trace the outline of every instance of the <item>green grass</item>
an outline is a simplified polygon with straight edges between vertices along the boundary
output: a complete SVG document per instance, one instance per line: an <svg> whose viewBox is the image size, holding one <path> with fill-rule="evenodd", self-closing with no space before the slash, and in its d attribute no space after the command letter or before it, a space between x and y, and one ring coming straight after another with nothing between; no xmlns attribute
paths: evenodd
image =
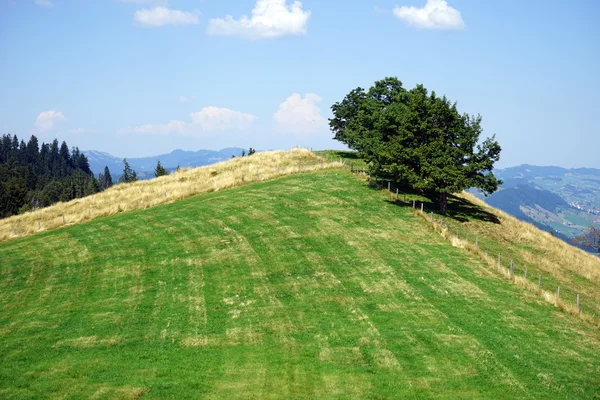
<svg viewBox="0 0 600 400"><path fill-rule="evenodd" d="M588 399L600 396L600 331L499 278L475 256L451 246L410 209L393 204L384 193L369 188L360 178L340 169L297 175L204 195L143 211L122 214L0 245L0 398L297 398L491 398Z"/></svg>
<svg viewBox="0 0 600 400"><path fill-rule="evenodd" d="M359 158L358 154L354 151L332 150L321 150L319 151L315 151L315 155L316 154L332 161L338 161L341 159L347 163L347 165L351 166L355 168L367 168L367 163L363 159Z"/></svg>
<svg viewBox="0 0 600 400"><path fill-rule="evenodd" d="M570 259L571 252L559 259L553 258L548 249L541 244L537 237L520 240L513 224L507 225L505 220L503 223L493 209L487 209L462 198L452 196L448 203L448 215L444 217L437 214L438 206L427 199L416 199L425 202L425 209L429 217L432 209L435 221L441 220L448 229L450 234L474 244L477 237L479 247L483 253L487 252L492 262L496 262L498 254L501 254L501 265L508 269L511 259L514 263L514 274L523 278L527 270L527 279L537 285L539 275L543 276L541 289L555 293L560 285L560 298L566 303L575 306L578 293L580 297L582 311L591 318L596 325L600 327L600 291L598 285L598 279L589 279L585 277L576 259Z"/></svg>

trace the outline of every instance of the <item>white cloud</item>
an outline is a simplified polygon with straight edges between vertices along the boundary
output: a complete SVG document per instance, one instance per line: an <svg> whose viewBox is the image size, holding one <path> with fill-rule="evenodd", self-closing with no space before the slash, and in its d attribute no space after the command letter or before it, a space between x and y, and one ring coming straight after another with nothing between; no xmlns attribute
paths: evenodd
<svg viewBox="0 0 600 400"><path fill-rule="evenodd" d="M56 122L67 120L67 118L60 112L53 110L42 112L36 118L35 126L37 130L42 132L49 131L53 129Z"/></svg>
<svg viewBox="0 0 600 400"><path fill-rule="evenodd" d="M395 16L409 25L419 28L426 29L455 30L459 30L463 29L465 25L460 12L454 8L448 5L447 0L427 0L425 6L421 8L403 6L394 8L393 12Z"/></svg>
<svg viewBox="0 0 600 400"><path fill-rule="evenodd" d="M166 25L178 25L199 24L199 17L195 14L183 11L171 9L161 6L150 9L137 10L134 15L134 21L143 25L158 27Z"/></svg>
<svg viewBox="0 0 600 400"><path fill-rule="evenodd" d="M48 0L35 0L35 4L39 6L46 7L54 7L54 3L52 1Z"/></svg>
<svg viewBox="0 0 600 400"><path fill-rule="evenodd" d="M303 11L301 1L294 1L291 5L287 5L287 0L257 0L256 4L252 12L252 16L249 18L245 15L236 20L230 15L220 18L209 20L207 31L208 35L225 36L240 36L247 39L264 39L292 35L302 35L306 34L308 21L311 15L311 11Z"/></svg>
<svg viewBox="0 0 600 400"><path fill-rule="evenodd" d="M327 131L327 120L320 114L320 110L317 104L322 100L318 95L310 93L306 94L304 98L299 94L295 93L289 97L280 105L278 110L273 117L278 124L280 129L284 130L290 133L308 134Z"/></svg>
<svg viewBox="0 0 600 400"><path fill-rule="evenodd" d="M195 97L180 96L179 98L179 102L183 104L187 103L191 103L191 102L195 101Z"/></svg>
<svg viewBox="0 0 600 400"><path fill-rule="evenodd" d="M220 108L211 106L190 114L191 122L187 122L178 120L172 120L168 123L164 124L146 124L131 128L118 129L118 133L157 134L163 135L174 134L178 134L193 135L201 133L229 132L242 131L249 128L258 118L251 114L247 114L225 108Z"/></svg>
<svg viewBox="0 0 600 400"><path fill-rule="evenodd" d="M198 112L190 114L193 124L202 130L212 132L233 130L238 131L246 129L258 118L251 114L246 114L236 111L223 108L211 107L207 107Z"/></svg>
<svg viewBox="0 0 600 400"><path fill-rule="evenodd" d="M178 133L182 134L188 132L188 125L186 122L177 120L172 120L168 123L164 124L146 124L131 128L127 128L119 129L118 132L122 134L126 133L149 134L158 134L167 135L173 133Z"/></svg>

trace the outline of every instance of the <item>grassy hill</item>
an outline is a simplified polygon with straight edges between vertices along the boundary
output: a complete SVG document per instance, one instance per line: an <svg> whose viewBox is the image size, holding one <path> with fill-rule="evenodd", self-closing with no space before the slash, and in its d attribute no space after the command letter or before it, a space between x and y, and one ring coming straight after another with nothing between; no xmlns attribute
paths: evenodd
<svg viewBox="0 0 600 400"><path fill-rule="evenodd" d="M333 161L329 162L304 149L295 149L289 152L278 151L261 153L248 157L238 158L201 168L182 169L169 175L147 181L140 181L130 184L118 184L96 195L74 200L66 203L60 203L31 212L0 220L0 241L22 237L67 225L71 225L118 213L149 208L162 204L169 203L202 193L211 192L299 172L341 166L338 162Z"/></svg>
<svg viewBox="0 0 600 400"><path fill-rule="evenodd" d="M350 174L346 169L318 169L204 194L144 210L135 210L0 243L0 398L386 398L589 398L600 397L600 329L556 307L536 293L510 283L479 255L454 245L432 229L430 223L409 207L390 201L389 194L370 188L363 177ZM454 221L472 229L484 229L487 222L474 212L467 219ZM510 245L496 239L489 233L489 244ZM575 278L576 271L562 274Z"/></svg>

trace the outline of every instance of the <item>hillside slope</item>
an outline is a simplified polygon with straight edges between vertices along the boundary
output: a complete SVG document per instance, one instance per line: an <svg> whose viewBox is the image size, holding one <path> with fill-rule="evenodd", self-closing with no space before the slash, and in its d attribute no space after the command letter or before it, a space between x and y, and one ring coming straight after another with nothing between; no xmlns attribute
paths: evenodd
<svg viewBox="0 0 600 400"><path fill-rule="evenodd" d="M455 245L467 249L478 256L493 269L505 275L509 274L511 262L513 271L512 281L537 293L548 301L572 313L579 314L577 307L577 296L580 296L581 316L600 328L600 259L563 241L559 238L532 225L488 205L471 194L461 193L450 200L450 214L443 218L437 215L424 214L425 218L433 223L434 227ZM434 207L431 203L427 203L426 209Z"/></svg>
<svg viewBox="0 0 600 400"><path fill-rule="evenodd" d="M335 169L298 174L203 195L146 210L132 211L0 244L0 398L66 397L71 398L386 398L593 398L600 395L600 331L497 276L480 258L448 243L411 209L401 207L345 170Z"/></svg>
<svg viewBox="0 0 600 400"><path fill-rule="evenodd" d="M71 225L114 214L153 207L157 205L168 203L202 193L210 192L290 174L324 168L335 168L342 165L336 162L323 162L322 158L305 149L295 149L289 152L277 151L257 153L250 157L237 158L200 168L181 169L169 175L147 181L139 181L128 184L118 184L98 194L78 199L65 203L60 203L31 212L0 220L0 241L3 241L26 236L67 225Z"/></svg>

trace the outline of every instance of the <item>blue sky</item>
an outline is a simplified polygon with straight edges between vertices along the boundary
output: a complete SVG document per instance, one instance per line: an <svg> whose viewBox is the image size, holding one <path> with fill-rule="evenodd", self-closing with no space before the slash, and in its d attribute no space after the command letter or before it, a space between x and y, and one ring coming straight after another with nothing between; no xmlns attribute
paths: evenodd
<svg viewBox="0 0 600 400"><path fill-rule="evenodd" d="M307 0L300 2L273 0L0 0L0 131L27 138L34 133L41 141L66 140L69 145L130 157L167 153L175 149L217 149L231 146L286 149L297 145L318 148L340 148L327 128L330 106L356 86L369 87L375 80L397 75L408 89L419 83L458 102L459 111L483 115L484 137L495 133L503 149L500 167L524 164L600 167L597 95L600 91L600 1L509 0L501 1L461 0Z"/></svg>

